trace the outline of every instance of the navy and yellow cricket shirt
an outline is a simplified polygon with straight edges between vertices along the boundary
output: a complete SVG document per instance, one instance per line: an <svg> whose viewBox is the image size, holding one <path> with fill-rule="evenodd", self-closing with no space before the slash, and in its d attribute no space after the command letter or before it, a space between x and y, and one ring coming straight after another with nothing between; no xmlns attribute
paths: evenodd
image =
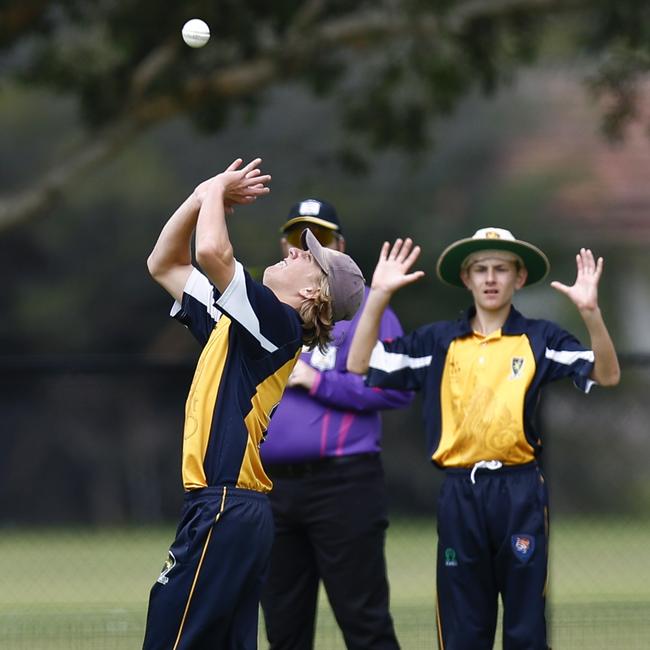
<svg viewBox="0 0 650 650"><path fill-rule="evenodd" d="M272 485L261 464L259 451L273 410L280 401L290 373L302 349L302 321L293 308L279 301L270 289L253 280L237 261L234 277L222 295L197 268L192 271L185 287L181 303L175 302L171 315L188 327L203 347L196 369L186 404L182 461L182 477L185 490L190 490L210 486L234 486L268 493Z"/></svg>
<svg viewBox="0 0 650 650"><path fill-rule="evenodd" d="M482 460L497 460L509 466L531 462L541 450L542 443L533 421L541 387L547 383L569 375L580 390L588 392L594 382L589 379L594 360L593 351L584 348L576 338L550 321L528 319L512 308L502 328L486 337L473 331L469 322L476 312L472 306L458 321L441 321L424 326L406 336L390 341L378 342L373 351L366 382L371 386L422 391L424 423L432 460L441 467L470 467Z"/></svg>

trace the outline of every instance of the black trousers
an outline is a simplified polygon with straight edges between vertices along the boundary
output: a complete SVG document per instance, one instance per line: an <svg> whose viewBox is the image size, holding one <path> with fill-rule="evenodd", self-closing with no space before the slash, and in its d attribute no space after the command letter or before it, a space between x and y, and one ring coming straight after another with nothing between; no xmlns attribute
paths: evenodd
<svg viewBox="0 0 650 650"><path fill-rule="evenodd" d="M262 594L262 604L271 650L309 650L313 647L319 582L322 581L336 619L349 650L394 650L399 648L389 610L389 597L384 550L387 522L386 493L380 456L376 454L354 456L300 465L270 466L266 468L274 483L270 497L275 526L275 537L268 576Z"/></svg>

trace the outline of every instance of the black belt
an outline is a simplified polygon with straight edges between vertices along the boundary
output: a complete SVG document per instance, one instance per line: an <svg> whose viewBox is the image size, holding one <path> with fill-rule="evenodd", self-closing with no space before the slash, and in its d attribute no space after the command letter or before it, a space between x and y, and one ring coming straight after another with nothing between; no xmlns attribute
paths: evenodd
<svg viewBox="0 0 650 650"><path fill-rule="evenodd" d="M337 466L349 465L378 458L380 454L377 452L366 453L343 456L326 457L321 459L310 461L294 463L281 463L265 464L264 469L271 478L300 478L317 474Z"/></svg>

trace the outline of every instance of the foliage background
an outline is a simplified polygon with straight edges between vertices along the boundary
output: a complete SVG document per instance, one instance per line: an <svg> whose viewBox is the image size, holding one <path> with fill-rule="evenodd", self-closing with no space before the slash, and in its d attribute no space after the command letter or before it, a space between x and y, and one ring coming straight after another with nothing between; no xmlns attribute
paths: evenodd
<svg viewBox="0 0 650 650"><path fill-rule="evenodd" d="M395 297L394 306L407 330L429 320L452 317L468 303L464 292L444 287L435 277L435 260L448 243L488 224L505 227L545 249L552 262L552 279L572 281L576 248L588 245L607 260L600 301L624 364L621 386L583 398L569 386L552 386L542 403L540 416L546 442L544 461L556 515L616 517L616 530L644 539L650 502L647 388L650 347L649 310L650 170L648 80L650 9L644 1L583 0L406 1L192 2L24 0L0 3L0 298L0 409L4 447L0 463L0 526L21 534L22 527L155 525L175 521L180 501L180 434L183 402L197 352L191 337L166 317L170 300L146 275L145 260L164 221L199 181L223 169L234 157L261 156L273 179L271 196L235 213L230 226L237 256L256 273L279 258L278 229L291 202L313 194L334 202L341 215L349 248L369 278L382 240L410 234L423 246L424 280ZM427 462L417 404L407 412L386 413L384 460L394 516L435 517L435 494L440 477ZM528 315L554 319L584 338L581 320L564 298L544 284L518 295L517 306ZM205 18L213 31L209 45L192 51L180 41L180 25L194 15ZM650 596L636 593L622 571L613 594L635 593L636 612L649 613ZM614 537L609 558L625 556L639 576L648 568L641 552L617 550ZM570 538L608 560L596 532ZM597 566L589 583L598 591ZM627 620L615 606L613 619Z"/></svg>

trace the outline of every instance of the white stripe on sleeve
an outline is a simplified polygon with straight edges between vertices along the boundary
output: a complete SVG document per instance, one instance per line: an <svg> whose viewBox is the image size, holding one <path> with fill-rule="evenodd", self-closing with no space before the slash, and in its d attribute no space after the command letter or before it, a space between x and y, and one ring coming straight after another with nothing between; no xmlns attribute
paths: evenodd
<svg viewBox="0 0 650 650"><path fill-rule="evenodd" d="M582 360L593 363L595 359L593 351L589 350L578 350L574 351L564 350L553 350L546 347L545 357L548 359L564 365L571 365L577 361Z"/></svg>
<svg viewBox="0 0 650 650"><path fill-rule="evenodd" d="M411 357L404 354L392 353L386 351L381 341L377 341L373 349L370 360L369 367L389 373L408 368L413 369L418 369L431 365L432 355L421 357Z"/></svg>
<svg viewBox="0 0 650 650"><path fill-rule="evenodd" d="M184 293L188 294L204 305L211 318L216 322L222 314L214 305L214 291L212 285L206 276L201 273L198 269L193 268L184 287ZM175 301L169 314L173 317L181 310L182 306L178 301Z"/></svg>
<svg viewBox="0 0 650 650"><path fill-rule="evenodd" d="M274 352L279 349L275 344L261 334L260 325L259 320L250 303L246 289L246 282L242 264L236 260L235 273L230 283L218 299L217 304L222 307L227 313L250 333L259 343L262 348L270 353Z"/></svg>

